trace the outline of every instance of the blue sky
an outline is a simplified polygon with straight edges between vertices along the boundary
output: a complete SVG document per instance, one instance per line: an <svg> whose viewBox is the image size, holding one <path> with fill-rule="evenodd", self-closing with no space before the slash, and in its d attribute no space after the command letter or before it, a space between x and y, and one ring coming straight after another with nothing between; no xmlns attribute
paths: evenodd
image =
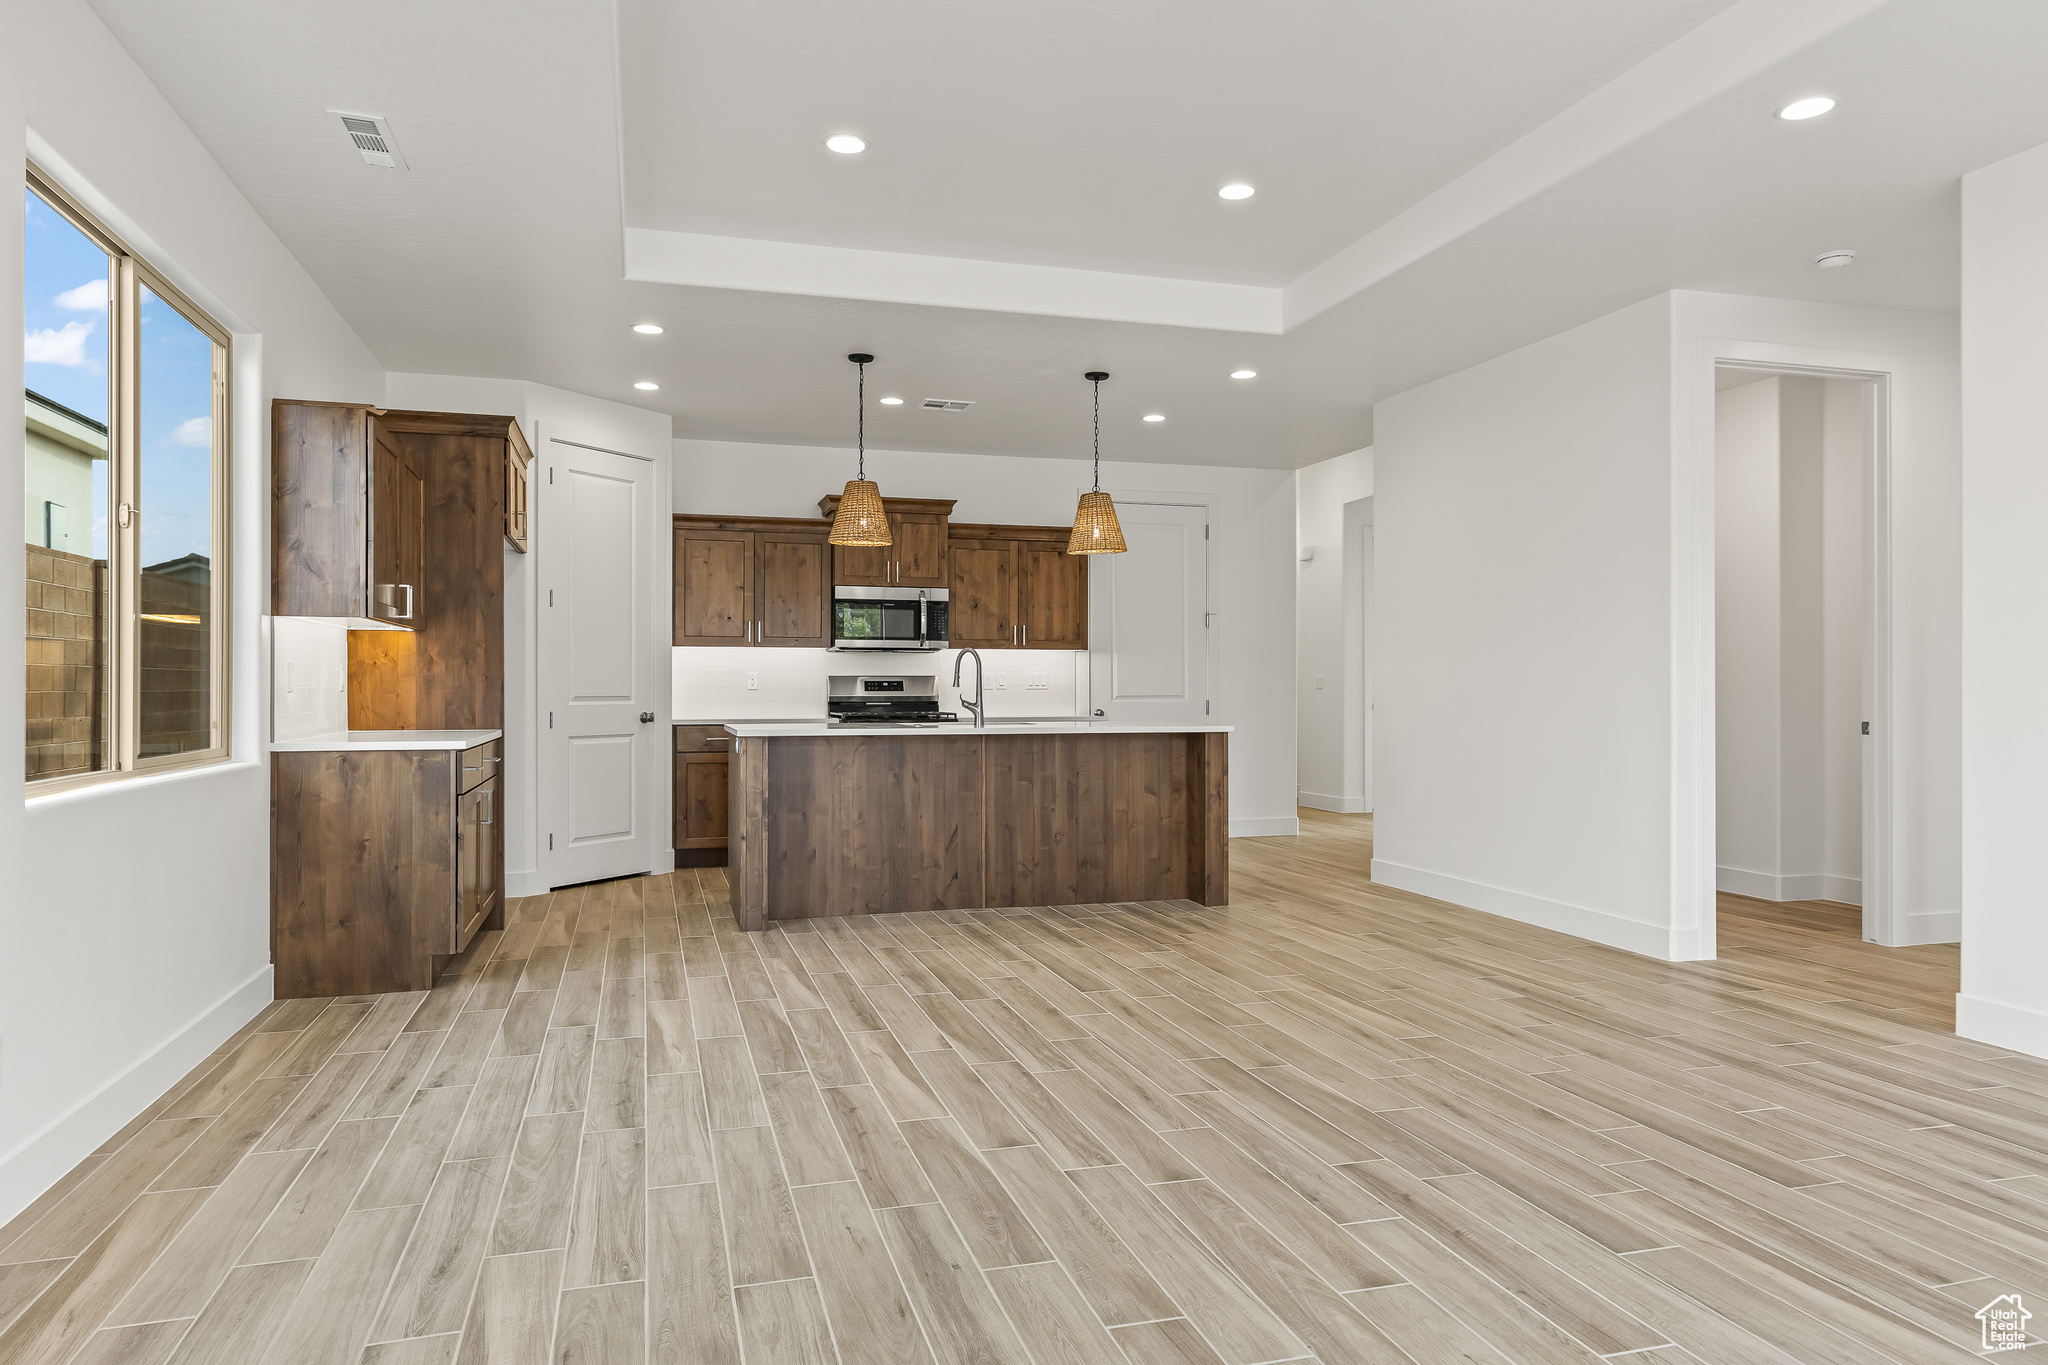
<svg viewBox="0 0 2048 1365"><path fill-rule="evenodd" d="M212 342L175 311L146 291L143 295L141 353L142 563L155 564L194 552L211 556L210 433ZM106 282L109 262L104 252L31 191L25 191L25 387L103 423L108 409ZM92 554L103 559L106 553L106 465L96 461Z"/></svg>

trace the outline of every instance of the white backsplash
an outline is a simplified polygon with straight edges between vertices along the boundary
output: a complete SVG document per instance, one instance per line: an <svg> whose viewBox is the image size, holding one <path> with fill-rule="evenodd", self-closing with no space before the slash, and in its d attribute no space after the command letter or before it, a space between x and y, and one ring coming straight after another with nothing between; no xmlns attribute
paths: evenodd
<svg viewBox="0 0 2048 1365"><path fill-rule="evenodd" d="M272 704L273 741L280 742L309 739L347 730L347 630L337 623L310 618L276 617L272 619Z"/></svg>
<svg viewBox="0 0 2048 1365"><path fill-rule="evenodd" d="M835 653L820 649L680 647L673 650L673 718L680 720L800 719L825 717L829 676L837 674L880 673L935 676L938 680L940 708L968 715L958 704L959 691L950 686L958 650L935 653ZM980 653L989 671L983 688L989 716L1059 716L1087 714L1089 656L1083 651L993 650ZM973 664L969 663L961 675L971 697Z"/></svg>

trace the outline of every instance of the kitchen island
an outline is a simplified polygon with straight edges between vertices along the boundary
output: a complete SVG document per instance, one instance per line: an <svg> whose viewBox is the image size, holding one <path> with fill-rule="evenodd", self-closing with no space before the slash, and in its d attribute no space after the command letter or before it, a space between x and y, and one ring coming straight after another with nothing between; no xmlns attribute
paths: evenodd
<svg viewBox="0 0 2048 1365"><path fill-rule="evenodd" d="M823 722L731 724L729 867L732 907L740 928L759 931L771 920L892 912L1186 899L1213 906L1228 900L1227 726L1158 727L1086 722L991 723L982 728L961 724L857 726Z"/></svg>

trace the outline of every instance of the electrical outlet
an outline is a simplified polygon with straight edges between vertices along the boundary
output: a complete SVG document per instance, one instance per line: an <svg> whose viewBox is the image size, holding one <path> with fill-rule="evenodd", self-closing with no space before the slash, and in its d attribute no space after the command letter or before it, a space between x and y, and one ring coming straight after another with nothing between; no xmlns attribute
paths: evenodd
<svg viewBox="0 0 2048 1365"><path fill-rule="evenodd" d="M1325 690L1325 678L1322 676L1317 676L1315 680L1315 686L1316 690Z"/></svg>
<svg viewBox="0 0 2048 1365"><path fill-rule="evenodd" d="M750 671L746 673L746 689L751 691L755 690L759 690L759 677L758 672Z"/></svg>

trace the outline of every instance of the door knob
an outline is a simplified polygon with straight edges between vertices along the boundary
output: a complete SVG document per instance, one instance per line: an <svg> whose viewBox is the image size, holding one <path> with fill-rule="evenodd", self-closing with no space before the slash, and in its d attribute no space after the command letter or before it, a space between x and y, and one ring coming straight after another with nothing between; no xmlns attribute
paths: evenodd
<svg viewBox="0 0 2048 1365"><path fill-rule="evenodd" d="M655 713L651 711L640 712L639 719L641 723L652 723L656 718Z"/></svg>

